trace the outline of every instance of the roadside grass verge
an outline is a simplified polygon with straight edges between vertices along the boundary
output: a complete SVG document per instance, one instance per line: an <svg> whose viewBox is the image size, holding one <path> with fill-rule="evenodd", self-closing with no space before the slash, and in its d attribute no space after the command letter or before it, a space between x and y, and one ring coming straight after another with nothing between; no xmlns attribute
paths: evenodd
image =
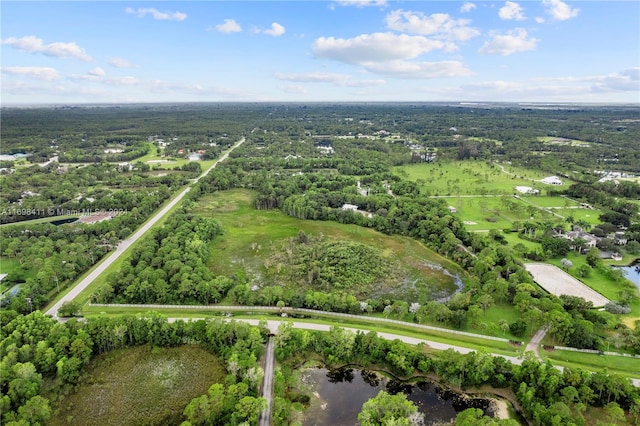
<svg viewBox="0 0 640 426"><path fill-rule="evenodd" d="M597 371L606 368L608 371L613 372L629 377L640 379L640 359L619 356L601 355L577 352L570 351L556 350L550 351L540 350L540 355L545 359L549 359L556 365L573 367L576 366L589 371Z"/></svg>
<svg viewBox="0 0 640 426"><path fill-rule="evenodd" d="M93 359L85 369L79 384L74 393L66 397L51 395L45 395L52 399L54 412L48 424L54 426L71 424L95 425L172 424L179 424L183 419L182 411L191 399L206 393L211 384L222 382L226 373L224 365L219 358L196 345L186 345L168 348L146 346L117 350L100 355Z"/></svg>

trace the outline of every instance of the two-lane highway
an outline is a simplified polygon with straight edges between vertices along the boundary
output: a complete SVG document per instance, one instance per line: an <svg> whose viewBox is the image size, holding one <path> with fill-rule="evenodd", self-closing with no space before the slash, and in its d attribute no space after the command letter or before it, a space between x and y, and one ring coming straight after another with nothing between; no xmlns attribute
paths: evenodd
<svg viewBox="0 0 640 426"><path fill-rule="evenodd" d="M101 263L92 269L89 274L76 285L46 312L47 315L52 315L54 318L59 319L57 315L59 310L63 303L73 300L101 274L108 268L131 246L147 232L154 225L166 215L173 207L177 205L190 190L192 186L205 176L221 162L225 160L231 152L247 140L244 137L228 150L209 168L205 171L190 185L181 192L172 200L149 220L144 224L132 235L128 238L120 242L116 250L112 253Z"/></svg>

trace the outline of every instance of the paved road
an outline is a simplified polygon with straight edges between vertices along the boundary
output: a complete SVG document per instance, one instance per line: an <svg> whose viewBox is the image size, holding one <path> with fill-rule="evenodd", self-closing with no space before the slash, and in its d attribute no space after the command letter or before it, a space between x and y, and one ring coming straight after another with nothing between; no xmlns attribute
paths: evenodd
<svg viewBox="0 0 640 426"><path fill-rule="evenodd" d="M379 337L389 340L393 340L397 339L405 343L413 345L424 343L429 347L438 350L443 350L452 349L463 354L476 351L476 350L448 344L422 339L389 333L377 332ZM323 331L329 331L332 326L323 324L299 322L292 322L293 328L305 329ZM280 320L267 320L267 326L272 333L276 333L278 328L283 323L292 321ZM503 358L514 364L519 365L524 361L525 357L515 357L492 353L491 355ZM262 321L255 319L247 319L233 318L230 320L241 321L257 326ZM206 318L168 318L169 322L173 322L178 320L189 321L193 321ZM343 327L346 330L356 332L360 331L364 333L370 332L371 330ZM635 387L640 387L640 379L628 378ZM564 367L555 365L556 369L563 371Z"/></svg>
<svg viewBox="0 0 640 426"><path fill-rule="evenodd" d="M526 347L525 352L530 351L534 353L537 358L543 361L539 354L539 346L550 326L546 326L539 329L532 338Z"/></svg>
<svg viewBox="0 0 640 426"><path fill-rule="evenodd" d="M275 367L275 352L274 339L270 337L266 345L265 358L264 374L263 378L262 395L266 400L266 406L260 415L258 425L261 426L269 426L271 418L273 394L274 366Z"/></svg>
<svg viewBox="0 0 640 426"><path fill-rule="evenodd" d="M120 242L115 251L101 263L92 269L90 273L48 310L45 314L50 315L59 320L57 315L59 309L63 303L73 300L131 246L140 238L155 224L167 214L174 206L178 204L191 189L191 185L181 192L169 203L144 224L130 237ZM228 156L230 152L242 144L246 140L243 137L222 156L208 169L201 174L194 182L194 184L209 173L220 162L224 161Z"/></svg>

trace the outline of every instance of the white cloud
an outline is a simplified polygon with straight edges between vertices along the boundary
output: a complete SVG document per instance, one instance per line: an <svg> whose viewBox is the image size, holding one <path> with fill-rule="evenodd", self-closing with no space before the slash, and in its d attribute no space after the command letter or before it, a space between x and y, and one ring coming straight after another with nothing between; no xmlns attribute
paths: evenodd
<svg viewBox="0 0 640 426"><path fill-rule="evenodd" d="M430 62L408 61L436 49L447 49L448 44L441 41L427 38L423 36L413 36L404 34L398 35L391 33L375 33L371 34L363 34L351 39L339 39L332 37L322 37L317 39L311 48L316 56L335 60L349 64L362 66L366 70L373 73L399 78L428 78L466 76L473 74L459 61Z"/></svg>
<svg viewBox="0 0 640 426"><path fill-rule="evenodd" d="M296 82L317 83L338 83L343 82L351 78L351 76L347 74L331 73L327 73L313 72L311 73L296 74L278 73L274 74L275 78L280 80Z"/></svg>
<svg viewBox="0 0 640 426"><path fill-rule="evenodd" d="M95 76L102 77L106 75L105 71L102 68L98 67L97 67L90 71L89 70L89 74Z"/></svg>
<svg viewBox="0 0 640 426"><path fill-rule="evenodd" d="M345 86L352 87L367 87L378 86L386 84L386 81L382 79L367 79L363 80L350 80L345 83Z"/></svg>
<svg viewBox="0 0 640 426"><path fill-rule="evenodd" d="M545 7L547 13L552 16L553 19L561 21L567 20L577 16L579 12L579 9L570 7L569 5L560 0L543 0L543 4Z"/></svg>
<svg viewBox="0 0 640 426"><path fill-rule="evenodd" d="M306 87L302 85L290 85L282 87L282 89L285 93L292 94L304 94L308 93L308 91Z"/></svg>
<svg viewBox="0 0 640 426"><path fill-rule="evenodd" d="M280 24L276 22L273 22L270 29L264 30L258 30L258 32L263 34L270 35L276 37L283 35L286 31L285 27Z"/></svg>
<svg viewBox="0 0 640 426"><path fill-rule="evenodd" d="M437 49L441 49L446 46L443 42L426 38L422 36L398 35L391 33L374 33L372 34L363 34L351 39L345 39L330 37L321 37L315 40L312 50L317 56L332 59L351 64L360 64L372 62L382 62L392 60L415 58L424 53Z"/></svg>
<svg viewBox="0 0 640 426"><path fill-rule="evenodd" d="M208 87L197 84L186 84L169 82L161 80L154 80L150 85L150 91L156 93L168 93L189 94L201 96L220 96L224 98L235 99L246 99L251 97L247 93L239 90L228 88Z"/></svg>
<svg viewBox="0 0 640 426"><path fill-rule="evenodd" d="M442 38L454 40L467 40L481 34L478 30L468 26L471 21L466 19L452 19L449 14L441 13L437 13L427 16L420 12L405 11L400 9L389 13L385 18L386 23L388 28L397 31L405 32L422 35L432 35L438 38Z"/></svg>
<svg viewBox="0 0 640 426"><path fill-rule="evenodd" d="M142 8L134 9L129 7L125 9L126 13L130 14L134 14L138 17L145 17L146 15L150 15L156 20L166 20L183 21L187 18L187 14L180 12L175 12L167 11L161 12L154 8Z"/></svg>
<svg viewBox="0 0 640 426"><path fill-rule="evenodd" d="M54 68L48 67L1 67L1 72L5 74L21 76L30 77L50 81L59 79L60 77L58 73Z"/></svg>
<svg viewBox="0 0 640 426"><path fill-rule="evenodd" d="M468 69L462 62L456 61L426 62L418 62L398 60L381 63L373 63L364 65L370 72L374 72L383 75L396 78L413 79L422 79L445 78L468 76L473 75L473 72Z"/></svg>
<svg viewBox="0 0 640 426"><path fill-rule="evenodd" d="M523 8L517 3L509 1L506 1L504 6L499 9L499 17L504 20L524 20L526 19L523 12Z"/></svg>
<svg viewBox="0 0 640 426"><path fill-rule="evenodd" d="M215 28L218 32L226 33L241 32L242 30L241 26L233 19L225 19L223 24L216 25Z"/></svg>
<svg viewBox="0 0 640 426"><path fill-rule="evenodd" d="M6 39L2 40L2 44L8 45L20 50L26 51L30 53L40 53L49 56L61 58L73 58L88 62L92 61L92 58L88 55L84 49L79 47L75 42L66 43L60 42L56 42L45 45L42 39L38 38L35 36L25 36L20 38L10 37Z"/></svg>
<svg viewBox="0 0 640 426"><path fill-rule="evenodd" d="M387 0L339 0L334 3L340 6L354 6L359 8L364 7L383 7L387 5Z"/></svg>
<svg viewBox="0 0 640 426"><path fill-rule="evenodd" d="M350 74L332 73L313 72L309 73L296 74L278 73L274 74L274 78L281 80L302 83L330 83L339 86L358 87L377 86L385 83L385 81L380 79L360 80L355 80Z"/></svg>
<svg viewBox="0 0 640 426"><path fill-rule="evenodd" d="M134 65L125 59L121 58L115 57L110 59L109 64L110 65L116 68L132 68L135 66Z"/></svg>
<svg viewBox="0 0 640 426"><path fill-rule="evenodd" d="M496 33L492 34L492 38L481 47L478 52L482 54L498 54L503 56L507 56L519 52L534 50L536 47L538 40L534 38L529 38L526 30L522 28L517 28L504 34L500 34Z"/></svg>
<svg viewBox="0 0 640 426"><path fill-rule="evenodd" d="M545 18L541 17L536 17L535 19L536 23L541 24L545 22L546 21Z"/></svg>
<svg viewBox="0 0 640 426"><path fill-rule="evenodd" d="M569 84L575 83L584 84L590 84L591 90L595 92L614 92L627 91L640 92L640 67L634 67L618 72L604 75L581 77L568 77L540 79L538 80L546 84L547 82Z"/></svg>
<svg viewBox="0 0 640 426"><path fill-rule="evenodd" d="M464 13L465 12L469 12L477 7L474 3L468 2L466 2L461 6L460 11Z"/></svg>
<svg viewBox="0 0 640 426"><path fill-rule="evenodd" d="M89 82L98 83L111 86L135 86L141 84L140 80L131 76L108 76L102 68L97 67L84 74L72 74L68 76L68 79L74 82L80 83L81 82Z"/></svg>

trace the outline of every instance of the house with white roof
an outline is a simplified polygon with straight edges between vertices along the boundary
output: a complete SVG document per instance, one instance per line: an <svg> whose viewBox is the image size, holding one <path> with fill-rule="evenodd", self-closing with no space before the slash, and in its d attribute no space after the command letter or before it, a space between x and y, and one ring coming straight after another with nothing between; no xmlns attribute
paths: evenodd
<svg viewBox="0 0 640 426"><path fill-rule="evenodd" d="M546 177L540 181L543 183L553 185L562 185L563 183L558 176L548 176L550 177Z"/></svg>

